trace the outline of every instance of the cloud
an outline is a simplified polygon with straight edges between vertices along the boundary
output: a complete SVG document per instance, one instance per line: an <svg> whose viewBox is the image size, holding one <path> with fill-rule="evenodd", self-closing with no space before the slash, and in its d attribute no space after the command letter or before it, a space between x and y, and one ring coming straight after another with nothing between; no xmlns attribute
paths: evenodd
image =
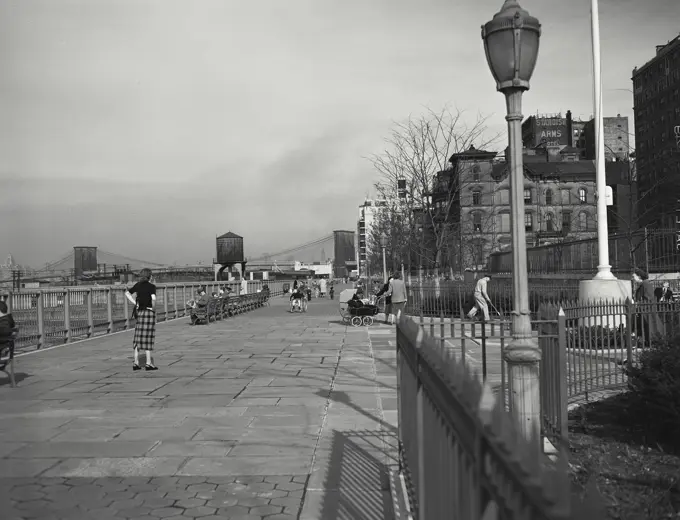
<svg viewBox="0 0 680 520"><path fill-rule="evenodd" d="M282 249L355 224L356 208L377 179L365 157L381 151L393 120L401 120L429 106L436 110L447 104L458 106L474 118L478 110L494 116L488 121L492 132L505 130L503 97L497 93L485 61L479 27L500 8L501 0L346 1L314 0L244 2L160 0L0 0L0 66L0 218L8 224L0 228L0 259L11 252L24 263L39 265L56 258L75 244L97 243L107 250L154 261L207 262L214 254L214 237L230 229L244 236L248 254ZM592 112L589 8L556 0L524 0L521 4L544 23L540 55L531 90L524 97L524 113L567 111L586 117ZM676 36L680 4L674 0L656 0L648 4L629 0L601 0L604 89L630 88L630 70L653 57L655 45ZM632 116L630 93L605 89L604 112Z"/></svg>

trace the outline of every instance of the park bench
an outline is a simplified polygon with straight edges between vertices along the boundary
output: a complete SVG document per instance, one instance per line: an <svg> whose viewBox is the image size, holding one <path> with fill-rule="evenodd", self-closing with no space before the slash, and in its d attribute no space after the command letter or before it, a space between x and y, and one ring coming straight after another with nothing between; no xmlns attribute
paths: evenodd
<svg viewBox="0 0 680 520"><path fill-rule="evenodd" d="M259 307L265 304L268 298L267 294L257 293L255 294L217 298L211 298L205 307L198 309L192 309L191 314L196 317L196 323L204 323L209 324L211 320L216 321L223 318L240 314Z"/></svg>
<svg viewBox="0 0 680 520"><path fill-rule="evenodd" d="M14 374L14 359L15 343L13 337L9 342L0 344L0 371L5 372L9 378L10 385L13 389L16 386Z"/></svg>

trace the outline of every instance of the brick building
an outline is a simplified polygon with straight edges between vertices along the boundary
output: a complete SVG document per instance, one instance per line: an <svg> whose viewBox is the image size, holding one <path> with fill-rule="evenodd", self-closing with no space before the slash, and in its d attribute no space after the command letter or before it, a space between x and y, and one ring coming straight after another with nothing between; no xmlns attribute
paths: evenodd
<svg viewBox="0 0 680 520"><path fill-rule="evenodd" d="M632 76L634 95L634 103L637 181L641 199L648 200L653 206L653 211L647 211L640 219L640 225L667 228L676 227L675 215L680 197L680 184L678 178L680 174L680 92L680 35L664 45L657 45L656 55L644 65L633 70Z"/></svg>
<svg viewBox="0 0 680 520"><path fill-rule="evenodd" d="M524 191L525 209L524 222L527 235L527 245L540 245L581 238L590 238L596 235L595 169L594 161L581 161L578 150L572 147L550 147L549 149L525 150L524 161ZM470 150L463 153L455 154L450 158L451 168L439 174L439 184L445 188L449 182L459 182L457 204L451 205L452 213L446 216L451 221L459 224L460 234L457 238L459 244L452 244L452 248L457 250L463 268L479 268L485 265L490 253L511 246L510 211L510 183L508 165L504 160L496 160L497 153L478 150ZM436 189L432 199L436 206L438 198Z"/></svg>
<svg viewBox="0 0 680 520"><path fill-rule="evenodd" d="M630 134L628 117L618 115L615 117L603 117L604 136L605 162L614 161L627 160L631 152L630 143ZM596 144L594 118L585 123L583 130L584 137L583 141L585 150L583 157L587 160L596 160Z"/></svg>

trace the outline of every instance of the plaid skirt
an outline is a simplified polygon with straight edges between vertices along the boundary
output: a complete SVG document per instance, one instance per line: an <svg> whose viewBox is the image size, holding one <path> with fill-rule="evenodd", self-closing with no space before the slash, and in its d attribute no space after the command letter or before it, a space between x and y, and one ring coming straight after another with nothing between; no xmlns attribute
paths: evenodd
<svg viewBox="0 0 680 520"><path fill-rule="evenodd" d="M138 311L133 343L134 347L137 347L143 350L153 350L155 339L155 331L156 319L155 312L148 309Z"/></svg>

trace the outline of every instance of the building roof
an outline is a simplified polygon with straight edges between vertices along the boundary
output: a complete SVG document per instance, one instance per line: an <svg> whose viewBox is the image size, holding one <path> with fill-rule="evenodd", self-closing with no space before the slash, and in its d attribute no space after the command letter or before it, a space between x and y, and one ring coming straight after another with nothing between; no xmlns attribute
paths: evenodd
<svg viewBox="0 0 680 520"><path fill-rule="evenodd" d="M524 165L525 174L532 176L542 177L573 177L577 176L590 177L594 180L596 171L594 161L561 161L557 162L532 162ZM500 178L507 174L509 165L506 163L492 165L492 174L494 178Z"/></svg>
<svg viewBox="0 0 680 520"><path fill-rule="evenodd" d="M242 239L243 237L236 234L230 231L216 238L219 238L217 239L228 238L240 238Z"/></svg>
<svg viewBox="0 0 680 520"><path fill-rule="evenodd" d="M676 36L676 37L664 44L657 46L655 55L643 65L639 67L635 67L632 74L633 79L638 75L645 71L651 64L655 63L660 56L666 54L672 50L677 44L680 44L680 36Z"/></svg>
<svg viewBox="0 0 680 520"><path fill-rule="evenodd" d="M469 149L466 151L461 152L452 154L450 158L449 157L449 162L452 162L456 159L486 159L495 157L497 154L497 152L493 152L482 150L477 150L472 144Z"/></svg>
<svg viewBox="0 0 680 520"><path fill-rule="evenodd" d="M560 154L580 154L580 150L574 147L566 145L561 151L560 149Z"/></svg>

